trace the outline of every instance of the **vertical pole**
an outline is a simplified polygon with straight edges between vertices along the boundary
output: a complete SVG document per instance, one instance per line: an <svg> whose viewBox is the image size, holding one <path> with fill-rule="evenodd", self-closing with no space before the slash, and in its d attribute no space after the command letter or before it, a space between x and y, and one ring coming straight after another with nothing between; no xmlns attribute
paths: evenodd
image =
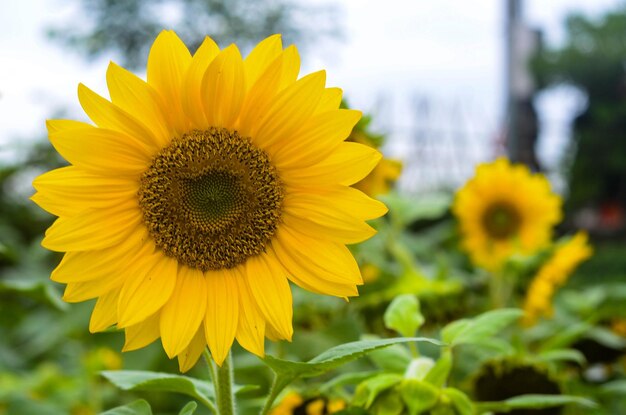
<svg viewBox="0 0 626 415"><path fill-rule="evenodd" d="M518 118L516 112L516 101L514 84L515 82L515 76L518 72L516 67L519 63L517 47L518 43L517 35L521 17L522 0L507 0L505 14L505 29L506 37L505 48L506 72L505 76L506 104L506 148L509 158L513 161L518 161L519 155Z"/></svg>

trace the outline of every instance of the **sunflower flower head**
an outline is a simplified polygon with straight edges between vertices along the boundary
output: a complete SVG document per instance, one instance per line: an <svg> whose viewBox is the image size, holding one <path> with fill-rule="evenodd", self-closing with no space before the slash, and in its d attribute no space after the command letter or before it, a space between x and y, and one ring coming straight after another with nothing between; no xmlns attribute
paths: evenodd
<svg viewBox="0 0 626 415"><path fill-rule="evenodd" d="M111 62L106 77L110 100L80 84L77 98L93 124L67 120L48 120L49 141L71 165L46 173L34 180L34 202L58 218L46 233L42 246L66 254L50 278L67 285L63 298L70 303L98 298L88 327L94 333L115 325L125 331L124 351L141 348L160 338L168 357L178 357L181 372L192 368L207 344L215 361L221 365L235 338L242 347L262 357L265 339L292 339L292 299L289 281L313 292L341 297L358 296L357 285L363 284L358 266L346 246L369 238L376 232L364 221L384 215L386 206L351 187L374 168L382 156L374 149L358 143L344 142L362 113L340 108L342 90L326 87L324 70L299 78L300 59L295 46L283 48L279 34L265 39L244 59L234 44L221 50L208 36L193 56L173 31L162 31L148 54L147 82Z"/></svg>
<svg viewBox="0 0 626 415"><path fill-rule="evenodd" d="M551 192L548 180L542 174L532 174L526 166L511 164L506 158L500 158L493 162L479 165L474 176L457 192L453 207L453 211L459 222L463 248L469 255L474 264L491 271L498 271L513 254L529 255L546 246L550 240L553 226L561 219L561 202L560 197Z"/></svg>
<svg viewBox="0 0 626 415"><path fill-rule="evenodd" d="M588 237L586 233L579 232L564 243L557 247L553 254L539 270L530 285L525 299L524 306L525 315L522 323L527 326L531 326L541 317L550 317L553 313L552 299L557 289L566 283L570 275L574 272L578 265L593 255L593 249L588 243Z"/></svg>

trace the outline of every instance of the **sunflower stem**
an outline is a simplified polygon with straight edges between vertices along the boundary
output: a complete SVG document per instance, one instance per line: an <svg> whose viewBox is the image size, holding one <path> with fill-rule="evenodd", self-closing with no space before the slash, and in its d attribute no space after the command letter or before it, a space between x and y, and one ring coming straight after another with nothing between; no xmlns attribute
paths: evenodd
<svg viewBox="0 0 626 415"><path fill-rule="evenodd" d="M215 376L216 378L214 364L211 355L206 347L203 352L203 356L208 370L210 379L212 384L215 385ZM210 410L212 414L217 414L217 409L215 405L209 398L210 397L205 397L201 402Z"/></svg>
<svg viewBox="0 0 626 415"><path fill-rule="evenodd" d="M272 408L274 402L282 390L290 383L290 379L281 378L277 375L275 375L270 389L268 397L259 415L265 415L269 414L269 413Z"/></svg>
<svg viewBox="0 0 626 415"><path fill-rule="evenodd" d="M235 404L233 390L233 374L231 353L229 353L221 366L212 363L211 365L214 373L214 384L218 415L235 415Z"/></svg>

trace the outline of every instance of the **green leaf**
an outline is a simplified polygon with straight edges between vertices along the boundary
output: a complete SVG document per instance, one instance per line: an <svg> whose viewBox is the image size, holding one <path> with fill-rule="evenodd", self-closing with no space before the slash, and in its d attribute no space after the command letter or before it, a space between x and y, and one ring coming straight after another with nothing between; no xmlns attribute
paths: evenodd
<svg viewBox="0 0 626 415"><path fill-rule="evenodd" d="M597 407L596 403L588 399L576 396L562 395L549 395L529 394L515 397L499 402L481 402L476 404L479 412L494 411L502 411L507 412L516 409L540 409L566 405L571 404L575 404L591 408Z"/></svg>
<svg viewBox="0 0 626 415"><path fill-rule="evenodd" d="M192 415L195 411L197 408L197 403L194 401L190 401L183 407L179 413L179 415Z"/></svg>
<svg viewBox="0 0 626 415"><path fill-rule="evenodd" d="M621 379L619 380L615 380L604 384L600 386L600 392L604 394L613 394L621 396L626 396L626 380Z"/></svg>
<svg viewBox="0 0 626 415"><path fill-rule="evenodd" d="M368 372L345 373L334 377L320 386L319 389L322 394L326 394L336 388L340 388L347 385L354 385L381 373L378 371L366 371Z"/></svg>
<svg viewBox="0 0 626 415"><path fill-rule="evenodd" d="M104 371L100 373L111 382L122 390L143 391L170 392L184 394L204 403L210 398L214 398L214 392L210 383L197 379L180 375L174 375L165 373L142 371L121 370L123 371Z"/></svg>
<svg viewBox="0 0 626 415"><path fill-rule="evenodd" d="M374 405L370 408L370 412L375 415L402 415L404 411L404 403L398 393L394 391L389 391L387 392L383 392L379 398L375 401Z"/></svg>
<svg viewBox="0 0 626 415"><path fill-rule="evenodd" d="M607 328L597 326L590 329L587 333L587 337L588 337L605 346L613 349L620 350L626 347L626 339L616 334Z"/></svg>
<svg viewBox="0 0 626 415"><path fill-rule="evenodd" d="M550 350L540 353L539 356L542 359L549 362L555 362L566 361L573 362L577 363L582 366L586 363L586 359L584 355L580 351L573 349L557 349L553 350Z"/></svg>
<svg viewBox="0 0 626 415"><path fill-rule="evenodd" d="M413 379L405 379L399 387L399 389L402 399L407 407L409 415L418 415L429 409L436 404L439 398L439 389L425 382Z"/></svg>
<svg viewBox="0 0 626 415"><path fill-rule="evenodd" d="M406 225L419 220L437 219L446 213L451 203L452 196L446 193L440 193L427 196L422 196L418 198L411 198L400 195L396 193L391 193L378 197L389 207L392 220L399 226Z"/></svg>
<svg viewBox="0 0 626 415"><path fill-rule="evenodd" d="M452 322L448 324L442 329L441 333L441 337L442 341L450 345L454 339L471 324L471 319L461 319Z"/></svg>
<svg viewBox="0 0 626 415"><path fill-rule="evenodd" d="M435 365L425 376L424 380L430 384L436 387L442 387L446 382L452 367L452 354L450 349L446 347L442 352L440 357L435 364Z"/></svg>
<svg viewBox="0 0 626 415"><path fill-rule="evenodd" d="M448 397L459 415L473 415L475 412L475 405L466 394L459 390L454 388L446 388L441 392Z"/></svg>
<svg viewBox="0 0 626 415"><path fill-rule="evenodd" d="M101 413L101 415L152 415L152 412L150 406L147 401L141 399L126 405L117 407L106 411Z"/></svg>
<svg viewBox="0 0 626 415"><path fill-rule="evenodd" d="M454 346L465 344L472 344L479 343L485 338L491 337L518 319L523 315L523 311L519 309L510 309L501 309L489 311L471 319L461 320L461 322L454 322L445 327L442 331L442 340Z"/></svg>
<svg viewBox="0 0 626 415"><path fill-rule="evenodd" d="M398 338L360 341L343 344L332 348L326 351L307 362L296 362L280 359L267 355L264 360L276 373L290 378L318 376L351 361L359 358L373 351L396 344L412 342L426 342L441 346L441 343L432 339L420 337L412 337L410 338Z"/></svg>
<svg viewBox="0 0 626 415"><path fill-rule="evenodd" d="M420 311L420 307L419 302L415 295L405 294L395 297L384 313L384 322L386 327L394 330L405 337L409 337L414 336L417 330L421 327L424 322L424 318Z"/></svg>
<svg viewBox="0 0 626 415"><path fill-rule="evenodd" d="M411 355L407 348L400 345L393 345L388 347L370 352L368 356L377 367L384 370L398 373L402 373L405 371L411 360Z"/></svg>
<svg viewBox="0 0 626 415"><path fill-rule="evenodd" d="M555 334L551 337L545 340L540 346L540 350L545 351L566 348L578 340L584 337L584 336L593 326L585 322L581 322L579 323L571 324L565 327L560 330L556 330Z"/></svg>
<svg viewBox="0 0 626 415"><path fill-rule="evenodd" d="M394 374L380 374L363 382L357 386L353 400L353 404L359 406L369 409L380 394L401 382L403 378L402 375Z"/></svg>
<svg viewBox="0 0 626 415"><path fill-rule="evenodd" d="M416 379L422 381L428 373L432 370L435 365L435 361L428 357L416 357L418 358L412 359L406 370L404 374L405 378Z"/></svg>

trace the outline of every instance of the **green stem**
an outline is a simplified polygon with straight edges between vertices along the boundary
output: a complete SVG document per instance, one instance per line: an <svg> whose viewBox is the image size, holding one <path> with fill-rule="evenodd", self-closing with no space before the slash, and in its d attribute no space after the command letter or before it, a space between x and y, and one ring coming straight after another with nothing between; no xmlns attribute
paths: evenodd
<svg viewBox="0 0 626 415"><path fill-rule="evenodd" d="M233 390L233 374L231 353L229 352L221 367L216 365L214 373L215 377L214 385L217 405L218 415L235 415L235 404Z"/></svg>
<svg viewBox="0 0 626 415"><path fill-rule="evenodd" d="M513 289L513 285L514 281L511 275L505 271L491 273L489 280L489 288L492 306L492 308L497 309L503 308L507 306L509 302Z"/></svg>
<svg viewBox="0 0 626 415"><path fill-rule="evenodd" d="M272 408L274 402L280 393L285 387L291 383L291 379L279 378L279 376L275 375L270 389L269 395L262 410L261 409L260 415L265 415L269 414L269 413Z"/></svg>
<svg viewBox="0 0 626 415"><path fill-rule="evenodd" d="M203 351L203 355L205 363L206 363L209 374L210 379L212 384L215 385L216 383L216 378L215 365L213 361L212 357L207 347Z"/></svg>

